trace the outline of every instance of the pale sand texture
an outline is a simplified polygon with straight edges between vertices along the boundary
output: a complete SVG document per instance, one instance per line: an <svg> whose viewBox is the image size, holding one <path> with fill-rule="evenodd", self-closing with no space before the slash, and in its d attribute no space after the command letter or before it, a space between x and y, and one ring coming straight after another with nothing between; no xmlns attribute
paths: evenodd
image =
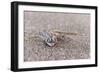
<svg viewBox="0 0 100 73"><path fill-rule="evenodd" d="M67 13L59 13L43 12L36 12L28 11L24 11L24 42L24 61L38 61L55 60L62 60L69 59L67 60L76 59L85 59L90 58L90 14L83 14ZM39 38L34 36L37 36L40 31L44 31L42 30L58 30L68 32L75 32L79 33L78 35L74 36L67 35L65 36L65 40L63 41L58 42L56 46L52 47L50 47L44 44L44 42Z"/></svg>

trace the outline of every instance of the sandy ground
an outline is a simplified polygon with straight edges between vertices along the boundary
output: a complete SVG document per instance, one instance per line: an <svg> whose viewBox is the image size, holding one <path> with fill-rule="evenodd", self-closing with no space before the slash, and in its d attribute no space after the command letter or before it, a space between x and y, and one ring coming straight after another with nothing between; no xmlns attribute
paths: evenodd
<svg viewBox="0 0 100 73"><path fill-rule="evenodd" d="M90 15L88 14L83 14L67 13L62 13L46 12L36 12L28 11L24 11L24 61L39 61L56 60L62 60L81 59L85 59L90 58ZM73 35L66 35L64 41L59 41L55 46L51 47L50 47L45 44L44 44L43 40L37 37L36 37L40 31L44 31L42 30L58 30L68 32L76 32L79 34L75 36Z"/></svg>

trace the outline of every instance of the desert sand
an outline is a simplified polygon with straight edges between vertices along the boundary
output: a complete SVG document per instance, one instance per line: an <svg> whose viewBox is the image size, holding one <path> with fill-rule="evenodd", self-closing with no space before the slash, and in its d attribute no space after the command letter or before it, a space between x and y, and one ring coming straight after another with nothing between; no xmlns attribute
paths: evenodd
<svg viewBox="0 0 100 73"><path fill-rule="evenodd" d="M24 60L25 62L30 61L42 61L59 60L65 60L82 59L86 59L90 58L90 14L86 14L72 13L64 13L48 12L40 12L28 11L24 11ZM67 32L73 32L73 33L77 32L79 34L77 35L65 35L65 39L63 41L59 41L55 46L51 47L50 47L44 43L44 42L41 38L37 37L39 32L44 30L48 30L46 31L53 30L57 30Z"/></svg>

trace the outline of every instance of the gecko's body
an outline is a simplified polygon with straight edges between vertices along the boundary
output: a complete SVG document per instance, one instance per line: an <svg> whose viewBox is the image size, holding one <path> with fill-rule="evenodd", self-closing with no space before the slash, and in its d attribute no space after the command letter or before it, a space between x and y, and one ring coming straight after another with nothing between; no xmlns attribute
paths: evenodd
<svg viewBox="0 0 100 73"><path fill-rule="evenodd" d="M44 31L39 33L40 36L48 46L52 47L53 46L60 40L64 40L65 39L65 35L77 35L77 33L69 33L61 31L52 31L48 32Z"/></svg>

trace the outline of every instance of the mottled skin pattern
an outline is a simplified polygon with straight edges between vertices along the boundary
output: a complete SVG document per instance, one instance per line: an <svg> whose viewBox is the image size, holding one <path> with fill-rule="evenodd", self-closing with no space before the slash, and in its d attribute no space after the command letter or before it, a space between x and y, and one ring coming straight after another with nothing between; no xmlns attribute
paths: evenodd
<svg viewBox="0 0 100 73"><path fill-rule="evenodd" d="M51 47L55 46L57 43L57 42L65 40L65 35L78 35L78 33L69 33L61 31L51 31L47 32L45 31L47 30L43 31L39 33L39 37L43 40L44 40L44 43Z"/></svg>

